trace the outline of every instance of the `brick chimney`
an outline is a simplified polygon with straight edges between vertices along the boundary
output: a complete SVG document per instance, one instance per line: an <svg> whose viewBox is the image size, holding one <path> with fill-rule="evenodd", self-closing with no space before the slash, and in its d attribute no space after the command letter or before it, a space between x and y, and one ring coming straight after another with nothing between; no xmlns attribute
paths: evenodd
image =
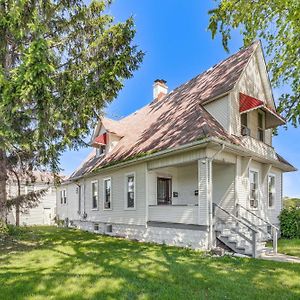
<svg viewBox="0 0 300 300"><path fill-rule="evenodd" d="M161 98L161 97L165 96L168 92L168 88L166 84L166 81L162 79L157 79L154 81L153 88L153 99Z"/></svg>

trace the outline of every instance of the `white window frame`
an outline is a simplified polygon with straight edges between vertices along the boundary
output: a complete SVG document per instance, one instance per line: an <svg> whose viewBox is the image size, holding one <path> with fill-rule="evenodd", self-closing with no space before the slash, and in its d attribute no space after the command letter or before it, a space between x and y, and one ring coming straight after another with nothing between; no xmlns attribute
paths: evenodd
<svg viewBox="0 0 300 300"><path fill-rule="evenodd" d="M276 194L277 194L276 189L276 183L277 179L276 178L276 174L272 173L270 173L268 174L267 189L267 206L269 209L273 209L275 208ZM272 177L274 178L274 194L273 204L271 207L269 204L269 178Z"/></svg>
<svg viewBox="0 0 300 300"><path fill-rule="evenodd" d="M108 178L103 178L103 210L107 211L112 210L112 181L111 177L106 177ZM105 186L105 182L107 181L110 180L110 208L105 208L106 192Z"/></svg>
<svg viewBox="0 0 300 300"><path fill-rule="evenodd" d="M136 210L136 173L134 172L129 172L131 173L126 173L124 179L124 210ZM128 207L128 177L132 177L133 175L134 179L134 206L132 207Z"/></svg>
<svg viewBox="0 0 300 300"><path fill-rule="evenodd" d="M259 209L260 197L260 173L258 169L253 168L249 168L249 172L248 176L249 182L248 189L249 193L248 200L248 208L252 210L257 210ZM254 207L250 205L251 195L251 188L250 173L253 172L257 173L257 203L257 207Z"/></svg>
<svg viewBox="0 0 300 300"><path fill-rule="evenodd" d="M91 181L91 191L92 207L91 205L92 209L90 210L95 211L99 210L99 187L98 180L95 180ZM93 207L93 203L94 205L93 200L94 202L93 196L94 198L93 191L93 185L96 184L97 190L97 199L96 204L97 202L97 207Z"/></svg>
<svg viewBox="0 0 300 300"><path fill-rule="evenodd" d="M100 147L96 148L96 157L98 158L104 156L105 156L107 150L107 146L105 145L100 145ZM104 151L99 151L103 149L104 147Z"/></svg>
<svg viewBox="0 0 300 300"><path fill-rule="evenodd" d="M62 205L66 205L67 203L67 193L66 189L62 189L61 191L60 189L60 204Z"/></svg>

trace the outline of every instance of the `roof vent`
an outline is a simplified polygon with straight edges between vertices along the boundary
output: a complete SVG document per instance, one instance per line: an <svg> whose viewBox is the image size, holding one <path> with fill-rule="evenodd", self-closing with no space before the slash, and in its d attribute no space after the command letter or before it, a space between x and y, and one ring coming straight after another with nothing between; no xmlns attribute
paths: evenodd
<svg viewBox="0 0 300 300"><path fill-rule="evenodd" d="M168 93L168 88L166 84L167 82L165 80L161 79L157 79L154 81L153 88L153 98L155 99L160 98L164 96Z"/></svg>

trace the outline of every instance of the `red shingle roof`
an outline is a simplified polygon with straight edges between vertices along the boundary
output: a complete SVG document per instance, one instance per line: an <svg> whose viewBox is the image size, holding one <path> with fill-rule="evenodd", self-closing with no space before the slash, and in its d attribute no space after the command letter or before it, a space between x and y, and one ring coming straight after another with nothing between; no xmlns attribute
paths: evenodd
<svg viewBox="0 0 300 300"><path fill-rule="evenodd" d="M103 158L96 158L94 150L87 159L70 177L78 177L88 173L98 168L116 161L120 161L142 153L167 149L179 146L207 137L219 137L233 143L239 143L238 138L227 133L223 128L205 109L202 105L209 102L218 96L230 91L234 86L248 62L258 43L256 42L248 47L240 51L184 84L179 87L165 96L155 100L138 111L119 121L116 121L105 118L101 119L103 126L110 132L112 132L122 137L116 147Z"/></svg>

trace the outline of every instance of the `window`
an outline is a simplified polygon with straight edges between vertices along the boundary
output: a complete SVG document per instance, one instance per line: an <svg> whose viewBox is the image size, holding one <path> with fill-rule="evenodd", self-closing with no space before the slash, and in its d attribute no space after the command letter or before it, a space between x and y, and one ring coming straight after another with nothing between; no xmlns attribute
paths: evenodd
<svg viewBox="0 0 300 300"><path fill-rule="evenodd" d="M99 231L99 224L95 223L94 224L94 231Z"/></svg>
<svg viewBox="0 0 300 300"><path fill-rule="evenodd" d="M264 141L264 116L263 112L258 112L258 140L263 141Z"/></svg>
<svg viewBox="0 0 300 300"><path fill-rule="evenodd" d="M78 185L78 212L80 215L81 211L81 185Z"/></svg>
<svg viewBox="0 0 300 300"><path fill-rule="evenodd" d="M251 169L249 173L250 189L250 207L253 208L257 208L258 206L258 172L252 170Z"/></svg>
<svg viewBox="0 0 300 300"><path fill-rule="evenodd" d="M96 180L97 181L92 181L92 209L98 209L98 181Z"/></svg>
<svg viewBox="0 0 300 300"><path fill-rule="evenodd" d="M105 155L106 151L106 145L102 145L98 148L96 148L96 157L99 157Z"/></svg>
<svg viewBox="0 0 300 300"><path fill-rule="evenodd" d="M171 178L157 178L157 204L160 205L172 204L172 197L171 195L172 191L172 187Z"/></svg>
<svg viewBox="0 0 300 300"><path fill-rule="evenodd" d="M61 204L66 204L67 202L66 189L64 189L60 191L60 196Z"/></svg>
<svg viewBox="0 0 300 300"><path fill-rule="evenodd" d="M242 128L247 128L248 126L248 120L247 113L245 113L241 115L241 124Z"/></svg>
<svg viewBox="0 0 300 300"><path fill-rule="evenodd" d="M268 205L269 207L273 207L274 206L275 198L275 176L273 175L269 175L268 178Z"/></svg>
<svg viewBox="0 0 300 300"><path fill-rule="evenodd" d="M126 208L129 209L134 209L135 207L135 175L133 174L129 174L127 175L126 176L126 196L125 195L126 203Z"/></svg>
<svg viewBox="0 0 300 300"><path fill-rule="evenodd" d="M111 209L111 178L106 178L108 179L104 179L104 209Z"/></svg>

